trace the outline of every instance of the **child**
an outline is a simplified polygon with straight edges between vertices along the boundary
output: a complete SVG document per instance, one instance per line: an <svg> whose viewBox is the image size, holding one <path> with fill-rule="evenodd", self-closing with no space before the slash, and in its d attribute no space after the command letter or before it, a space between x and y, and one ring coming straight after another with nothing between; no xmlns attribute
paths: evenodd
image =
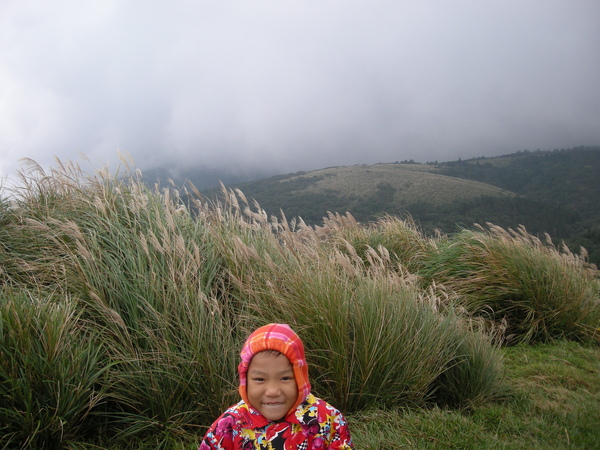
<svg viewBox="0 0 600 450"><path fill-rule="evenodd" d="M269 324L254 331L245 342L241 352L241 361L238 367L240 381L239 390L242 400L225 411L209 428L198 450L221 449L249 450L254 449L277 450L298 449L335 449L348 450L354 448L345 419L339 411L324 401L313 396L310 392L311 388L308 377L308 369L302 342L289 326L284 324Z"/></svg>

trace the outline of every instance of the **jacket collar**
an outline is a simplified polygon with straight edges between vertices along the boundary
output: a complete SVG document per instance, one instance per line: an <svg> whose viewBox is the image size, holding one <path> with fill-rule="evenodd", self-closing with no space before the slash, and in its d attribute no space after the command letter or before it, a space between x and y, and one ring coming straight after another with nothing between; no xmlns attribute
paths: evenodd
<svg viewBox="0 0 600 450"><path fill-rule="evenodd" d="M243 428L248 428L253 429L265 427L273 423L267 419L255 409L251 406L247 404L243 400L238 403L237 414L237 420ZM310 393L307 398L294 410L287 415L283 422L292 423L309 426L318 422L318 418L316 414L311 414L311 408L317 399Z"/></svg>

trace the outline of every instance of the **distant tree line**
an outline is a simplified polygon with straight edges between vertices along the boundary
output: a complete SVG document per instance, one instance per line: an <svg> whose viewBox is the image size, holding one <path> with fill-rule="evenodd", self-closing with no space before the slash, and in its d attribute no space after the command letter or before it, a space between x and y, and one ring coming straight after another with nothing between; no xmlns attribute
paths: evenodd
<svg viewBox="0 0 600 450"><path fill-rule="evenodd" d="M514 202L505 202L505 212L489 211L490 222L493 216L498 216L504 222L521 220L531 232L547 232L556 240L564 240L572 250L578 250L581 245L589 252L590 260L599 263L600 259L600 147L587 147L582 146L570 149L558 149L551 151L524 151L501 158L479 158L474 160L449 162L438 166L440 174L483 182L526 196L526 200L522 199ZM471 212L476 215L477 207ZM468 209L469 205L462 206Z"/></svg>

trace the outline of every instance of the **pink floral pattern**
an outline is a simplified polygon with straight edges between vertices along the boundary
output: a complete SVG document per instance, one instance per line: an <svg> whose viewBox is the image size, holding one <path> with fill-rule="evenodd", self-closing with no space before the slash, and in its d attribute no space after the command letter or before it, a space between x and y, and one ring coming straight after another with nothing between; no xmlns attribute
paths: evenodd
<svg viewBox="0 0 600 450"><path fill-rule="evenodd" d="M243 401L231 407L216 420L206 434L198 450L212 450L237 449L250 450L291 450L332 449L347 450L354 449L346 421L342 414L336 409L324 401L309 394L304 402L299 405L294 412L288 415L284 421L278 422L270 422Z"/></svg>

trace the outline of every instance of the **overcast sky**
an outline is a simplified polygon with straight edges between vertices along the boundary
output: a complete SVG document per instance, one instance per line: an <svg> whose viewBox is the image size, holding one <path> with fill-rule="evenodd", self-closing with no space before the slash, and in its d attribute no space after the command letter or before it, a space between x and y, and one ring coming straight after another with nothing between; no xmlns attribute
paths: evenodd
<svg viewBox="0 0 600 450"><path fill-rule="evenodd" d="M581 145L600 145L600 0L413 0L36 0L0 0L0 177L18 170L20 158L29 157L44 165L53 163L53 158L80 161L80 152L88 156L94 169L118 163L117 150L128 153L141 170L165 164L190 166L227 167L240 171L264 168L280 174L339 165L415 160L421 162L506 154L522 150L565 148Z"/></svg>

